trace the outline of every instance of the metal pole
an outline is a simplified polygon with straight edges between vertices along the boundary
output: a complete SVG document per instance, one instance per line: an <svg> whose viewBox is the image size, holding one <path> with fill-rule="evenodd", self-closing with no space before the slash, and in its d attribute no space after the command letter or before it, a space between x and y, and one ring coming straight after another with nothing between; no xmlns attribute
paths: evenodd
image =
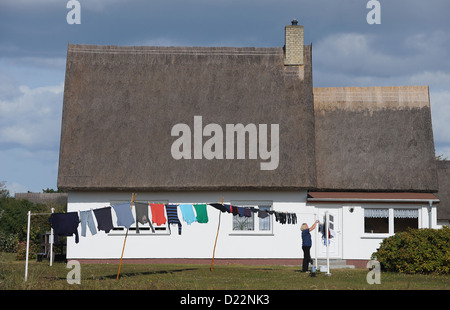
<svg viewBox="0 0 450 310"><path fill-rule="evenodd" d="M429 203L429 207L428 218L429 223L428 224L429 228L432 228L433 227L432 222L433 224L432 217L432 207L433 203L430 199Z"/></svg>
<svg viewBox="0 0 450 310"><path fill-rule="evenodd" d="M327 265L327 271L326 275L332 275L330 274L329 257L329 214L327 210L326 215L326 223L325 227L326 239L326 247Z"/></svg>
<svg viewBox="0 0 450 310"><path fill-rule="evenodd" d="M318 229L319 231L318 227L315 231L315 266L317 271L318 265L318 244L319 246L318 239ZM314 219L314 221L318 220L318 216L319 215L315 214Z"/></svg>
<svg viewBox="0 0 450 310"><path fill-rule="evenodd" d="M28 264L29 248L30 230L30 225L31 211L28 211L27 229L27 239L26 252L26 256L25 273L25 282L27 281L28 269Z"/></svg>
<svg viewBox="0 0 450 310"><path fill-rule="evenodd" d="M52 227L51 226L51 231L49 243L50 243L50 266L52 266L53 260L53 246L54 232ZM51 208L51 212L53 215L54 211L54 208Z"/></svg>

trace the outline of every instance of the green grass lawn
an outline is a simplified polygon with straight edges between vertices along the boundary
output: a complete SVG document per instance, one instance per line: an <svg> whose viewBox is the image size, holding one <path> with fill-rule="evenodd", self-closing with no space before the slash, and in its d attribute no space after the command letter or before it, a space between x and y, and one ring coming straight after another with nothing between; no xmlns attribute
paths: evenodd
<svg viewBox="0 0 450 310"><path fill-rule="evenodd" d="M119 281L117 280L118 264L82 264L80 272L81 278L81 284L70 284L66 281L69 270L65 263L57 262L50 267L47 260L39 263L34 260L29 261L28 281L24 282L25 262L8 259L7 255L0 253L0 290L450 290L450 276L436 275L410 275L381 272L381 284L368 284L366 280L368 269L353 269L331 270L331 276L317 272L313 278L310 274L299 272L301 266L255 266L233 265L215 265L212 272L209 265L166 265L122 264Z"/></svg>

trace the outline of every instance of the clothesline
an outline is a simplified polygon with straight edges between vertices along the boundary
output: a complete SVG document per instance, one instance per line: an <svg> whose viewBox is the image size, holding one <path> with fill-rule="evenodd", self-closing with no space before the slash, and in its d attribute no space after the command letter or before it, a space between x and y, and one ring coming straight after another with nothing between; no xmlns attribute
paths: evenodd
<svg viewBox="0 0 450 310"><path fill-rule="evenodd" d="M86 237L87 228L89 228L91 235L95 235L99 229L108 233L114 228L112 213L112 209L116 215L117 221L117 226L122 226L128 229L136 222L136 232L139 233L139 224L143 225L148 224L154 234L155 231L153 224L160 226L167 223L168 230L171 230L171 225L178 225L178 235L182 233L182 223L178 216L178 209L180 209L183 221L189 225L195 222L200 223L208 223L208 218L207 205L214 207L223 213L229 213L241 217L250 217L254 214L257 214L259 218L265 218L274 214L276 222L283 224L297 224L297 216L295 212L278 211L263 209L258 207L238 206L230 204L214 203L154 203L134 202L135 210L135 217L132 212L132 205L129 203L120 203L88 210L82 210L64 213L52 213L49 220L52 227L55 231L55 235L64 236L70 236L75 235L75 243L79 242L78 226L81 222L81 236ZM148 210L151 209L151 218L150 218ZM93 221L95 216L97 224Z"/></svg>

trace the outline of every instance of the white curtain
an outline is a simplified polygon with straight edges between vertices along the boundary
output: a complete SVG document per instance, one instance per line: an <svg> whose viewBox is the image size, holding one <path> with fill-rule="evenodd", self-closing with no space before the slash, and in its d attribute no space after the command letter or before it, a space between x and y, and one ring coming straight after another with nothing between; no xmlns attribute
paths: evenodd
<svg viewBox="0 0 450 310"><path fill-rule="evenodd" d="M394 209L394 217L397 218L418 218L418 209Z"/></svg>
<svg viewBox="0 0 450 310"><path fill-rule="evenodd" d="M364 211L364 216L367 218L388 218L389 216L389 209L377 209L365 208ZM419 215L418 209L394 209L394 218L418 218L418 213Z"/></svg>
<svg viewBox="0 0 450 310"><path fill-rule="evenodd" d="M367 218L388 218L389 216L389 210L387 209L371 209L365 208L364 211L364 216Z"/></svg>

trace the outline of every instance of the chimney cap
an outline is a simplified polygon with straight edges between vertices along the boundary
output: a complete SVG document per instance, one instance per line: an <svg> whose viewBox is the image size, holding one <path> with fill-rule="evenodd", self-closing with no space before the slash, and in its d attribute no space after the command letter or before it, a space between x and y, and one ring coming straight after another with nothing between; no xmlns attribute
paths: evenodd
<svg viewBox="0 0 450 310"><path fill-rule="evenodd" d="M292 25L297 25L298 24L298 20L297 19L293 19L291 22Z"/></svg>

